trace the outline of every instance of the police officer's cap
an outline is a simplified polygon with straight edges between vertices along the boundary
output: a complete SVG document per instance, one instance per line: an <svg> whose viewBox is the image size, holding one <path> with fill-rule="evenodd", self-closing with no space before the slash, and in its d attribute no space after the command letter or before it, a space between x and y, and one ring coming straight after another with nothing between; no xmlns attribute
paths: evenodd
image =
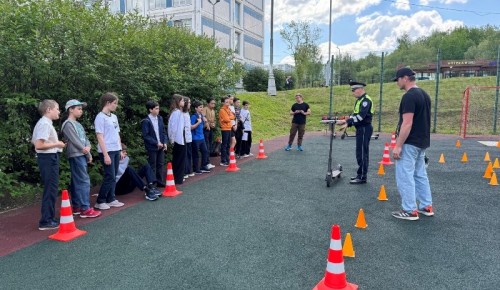
<svg viewBox="0 0 500 290"><path fill-rule="evenodd" d="M350 81L349 84L350 85L352 90L359 88L362 88L366 87L366 84L364 83L352 81Z"/></svg>

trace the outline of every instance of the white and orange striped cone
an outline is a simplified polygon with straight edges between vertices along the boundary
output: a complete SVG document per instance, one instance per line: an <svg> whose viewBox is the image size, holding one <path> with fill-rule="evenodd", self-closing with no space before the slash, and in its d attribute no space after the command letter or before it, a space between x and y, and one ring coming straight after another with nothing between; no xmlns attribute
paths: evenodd
<svg viewBox="0 0 500 290"><path fill-rule="evenodd" d="M63 189L62 193L62 197L60 215L60 221L59 228L57 233L49 236L50 239L56 240L64 242L67 242L86 234L88 232L77 229L74 221L73 216L71 205L69 199L68 191Z"/></svg>
<svg viewBox="0 0 500 290"><path fill-rule="evenodd" d="M331 236L330 247L328 252L327 265L324 278L312 289L314 290L344 289L358 289L358 285L347 282L345 272L341 240L340 225L333 225L332 230Z"/></svg>
<svg viewBox="0 0 500 290"><path fill-rule="evenodd" d="M382 161L378 162L380 164L387 165L391 165L395 163L390 160L389 145L388 143L385 143L385 147L384 149Z"/></svg>
<svg viewBox="0 0 500 290"><path fill-rule="evenodd" d="M240 170L241 169L237 167L236 162L234 150L234 148L230 148L230 160L228 168L226 168L225 172L235 172Z"/></svg>
<svg viewBox="0 0 500 290"><path fill-rule="evenodd" d="M174 197L182 193L182 191L178 191L176 188L171 162L170 161L167 165L166 185L162 195L164 197Z"/></svg>
<svg viewBox="0 0 500 290"><path fill-rule="evenodd" d="M259 153L257 157L255 158L260 159L265 159L269 157L265 155L263 142L261 138L260 140L259 145Z"/></svg>
<svg viewBox="0 0 500 290"><path fill-rule="evenodd" d="M391 136L391 138L390 149L394 149L396 146L396 136L394 132Z"/></svg>

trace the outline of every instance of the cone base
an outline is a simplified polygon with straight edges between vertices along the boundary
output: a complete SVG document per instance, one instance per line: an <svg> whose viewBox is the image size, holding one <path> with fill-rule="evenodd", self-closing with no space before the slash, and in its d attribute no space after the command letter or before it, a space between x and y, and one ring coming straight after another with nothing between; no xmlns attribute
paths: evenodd
<svg viewBox="0 0 500 290"><path fill-rule="evenodd" d="M380 197L377 199L380 201L388 201L388 198L386 197L384 198L383 196L382 198Z"/></svg>
<svg viewBox="0 0 500 290"><path fill-rule="evenodd" d="M358 289L358 285L347 282L345 287L341 288L332 288L326 285L325 284L324 278L312 289L315 290L322 290L339 289L352 290L356 290Z"/></svg>
<svg viewBox="0 0 500 290"><path fill-rule="evenodd" d="M367 226L366 224L364 225L360 225L356 224L355 227L358 228L364 229L368 227Z"/></svg>
<svg viewBox="0 0 500 290"><path fill-rule="evenodd" d="M240 170L241 169L237 167L233 168L229 168L229 167L224 171L229 172L235 172Z"/></svg>
<svg viewBox="0 0 500 290"><path fill-rule="evenodd" d="M265 155L260 156L262 155L259 155L255 158L258 159L265 159L269 157Z"/></svg>
<svg viewBox="0 0 500 290"><path fill-rule="evenodd" d="M387 165L393 165L394 163L395 162L387 161L389 162L385 161L382 161L378 162L378 164Z"/></svg>
<svg viewBox="0 0 500 290"><path fill-rule="evenodd" d="M179 195L182 194L182 191L181 191L174 189L174 191L164 191L162 195L164 197L174 197Z"/></svg>
<svg viewBox="0 0 500 290"><path fill-rule="evenodd" d="M88 232L77 229L76 230L70 233L57 233L49 236L49 239L65 242L67 242L77 238L86 234Z"/></svg>

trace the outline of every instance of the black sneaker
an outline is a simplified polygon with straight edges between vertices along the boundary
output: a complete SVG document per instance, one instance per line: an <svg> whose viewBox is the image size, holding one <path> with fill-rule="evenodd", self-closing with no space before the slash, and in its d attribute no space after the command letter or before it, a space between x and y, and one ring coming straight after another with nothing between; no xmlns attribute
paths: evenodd
<svg viewBox="0 0 500 290"><path fill-rule="evenodd" d="M426 169L429 165L429 158L426 156L424 156L424 161L425 167Z"/></svg>
<svg viewBox="0 0 500 290"><path fill-rule="evenodd" d="M418 211L409 212L403 211L405 210L402 210L398 211L392 212L392 216L399 219L410 220L414 221L419 219Z"/></svg>
<svg viewBox="0 0 500 290"><path fill-rule="evenodd" d="M358 175L358 176L351 177L350 180L361 179L361 176Z"/></svg>
<svg viewBox="0 0 500 290"><path fill-rule="evenodd" d="M199 170L200 171L195 171L196 176L197 175L201 175L203 172Z"/></svg>
<svg viewBox="0 0 500 290"><path fill-rule="evenodd" d="M360 178L356 178L349 181L351 182L348 183L353 184L363 184L367 183L367 180L365 179Z"/></svg>
<svg viewBox="0 0 500 290"><path fill-rule="evenodd" d="M50 221L49 223L41 225L39 225L39 230L43 231L44 230L51 230L58 229L59 227L59 223L54 221Z"/></svg>
<svg viewBox="0 0 500 290"><path fill-rule="evenodd" d="M211 172L210 169L209 169L205 167L203 169L202 167L200 171L203 173L210 173Z"/></svg>
<svg viewBox="0 0 500 290"><path fill-rule="evenodd" d="M229 166L229 163L222 163L221 161L220 166L224 166L225 167Z"/></svg>
<svg viewBox="0 0 500 290"><path fill-rule="evenodd" d="M147 187L143 190L145 190L145 199L148 200L153 201L158 199L158 197L155 192L150 189Z"/></svg>

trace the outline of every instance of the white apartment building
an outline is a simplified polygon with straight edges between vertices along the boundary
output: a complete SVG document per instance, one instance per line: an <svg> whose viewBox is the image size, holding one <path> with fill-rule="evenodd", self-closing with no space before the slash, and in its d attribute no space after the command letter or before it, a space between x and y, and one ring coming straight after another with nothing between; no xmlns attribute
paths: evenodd
<svg viewBox="0 0 500 290"><path fill-rule="evenodd" d="M213 22L213 6L209 0L106 0L110 10L115 13L125 13L136 10L140 13L153 19L166 19L171 25L188 28L198 35L204 34L212 38L214 29L218 47L233 49L235 58L246 65L254 66L263 64L264 60L264 0L221 0L216 3L217 0L211 0L215 7L215 26Z"/></svg>

